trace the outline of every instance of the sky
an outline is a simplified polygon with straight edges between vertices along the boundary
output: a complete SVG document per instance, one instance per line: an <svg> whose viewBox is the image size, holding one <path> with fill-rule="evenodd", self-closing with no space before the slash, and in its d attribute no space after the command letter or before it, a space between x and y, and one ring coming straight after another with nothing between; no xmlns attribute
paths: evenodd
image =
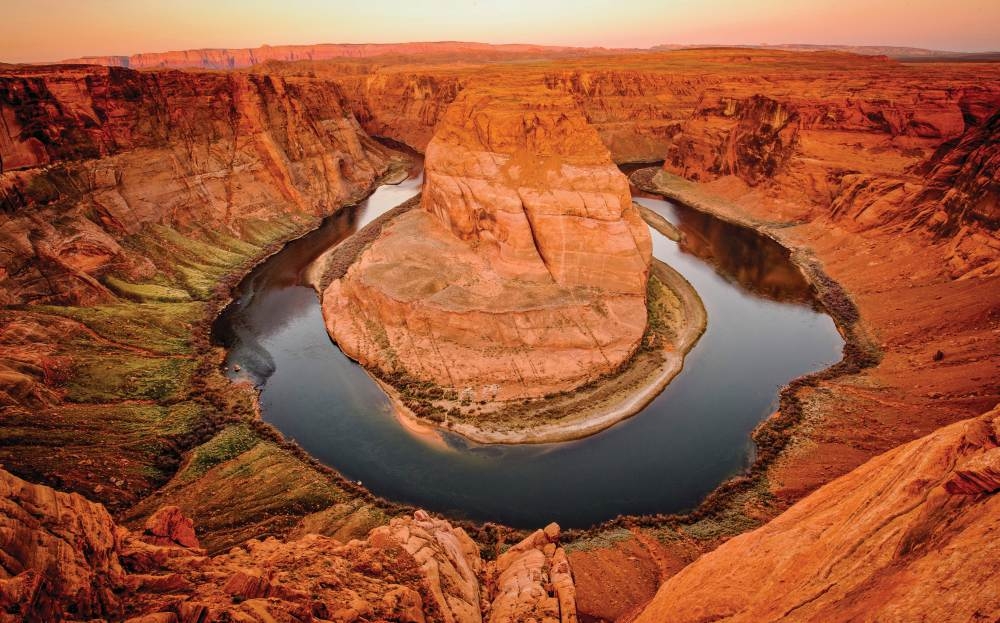
<svg viewBox="0 0 1000 623"><path fill-rule="evenodd" d="M794 43L909 46L958 51L1000 51L1000 0L625 0L327 0L0 0L4 26L0 42L0 62L45 62L87 55L122 55L183 49L317 43L374 43L453 40L486 42L619 47L645 47L665 43L692 44L725 44Z"/></svg>

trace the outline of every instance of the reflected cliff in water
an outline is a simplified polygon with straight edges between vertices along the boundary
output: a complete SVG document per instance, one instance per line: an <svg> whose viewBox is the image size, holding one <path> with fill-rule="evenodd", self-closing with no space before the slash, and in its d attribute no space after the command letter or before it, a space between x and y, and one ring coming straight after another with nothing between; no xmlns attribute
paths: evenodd
<svg viewBox="0 0 1000 623"><path fill-rule="evenodd" d="M681 252L690 254L712 265L718 273L740 287L761 297L776 301L815 305L815 290L791 261L789 251L770 238L748 228L729 223L709 214L671 201L671 220L683 236L678 246ZM631 187L633 198L662 201L662 197ZM621 165L621 170L627 175L639 169L659 165L653 164Z"/></svg>

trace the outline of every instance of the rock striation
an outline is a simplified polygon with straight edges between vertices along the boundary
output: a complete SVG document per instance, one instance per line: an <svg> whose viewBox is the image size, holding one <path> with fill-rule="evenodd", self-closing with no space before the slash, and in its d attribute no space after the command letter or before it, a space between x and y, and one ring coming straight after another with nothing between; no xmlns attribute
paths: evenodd
<svg viewBox="0 0 1000 623"><path fill-rule="evenodd" d="M237 237L246 237L248 222L281 215L315 218L328 213L367 187L387 167L388 153L364 133L344 106L337 85L295 82L267 77L171 72L152 74L113 68L49 68L9 70L0 75L0 172L0 226L4 272L0 276L0 301L6 304L40 301L62 303L108 301L109 291L99 278L112 271L129 281L152 278L156 268L149 258L139 256L122 241L152 226L165 225L187 232L218 228Z"/></svg>
<svg viewBox="0 0 1000 623"><path fill-rule="evenodd" d="M342 277L331 282L323 294L324 317L330 333L345 352L386 379L411 379L470 394L473 400L514 400L572 389L618 369L638 348L646 325L646 289L652 246L646 226L631 202L626 178L615 168L598 137L569 99L542 89L510 93L468 89L451 104L427 150L422 207L391 222Z"/></svg>
<svg viewBox="0 0 1000 623"><path fill-rule="evenodd" d="M111 506L130 505L165 481L177 466L180 448L190 448L216 408L201 409L189 400L201 400L218 362L194 363L192 344L207 339L208 300L227 296L220 284L268 254L270 246L314 227L322 217L363 196L398 157L363 132L335 83L265 76L170 71L142 73L122 68L50 66L3 68L0 79L0 424L19 441L0 446L0 459L19 475L94 495ZM201 415L158 418L168 411ZM232 406L234 392L214 404ZM197 357L208 356L207 342Z"/></svg>
<svg viewBox="0 0 1000 623"><path fill-rule="evenodd" d="M122 545L122 537L117 526L103 506L89 501L78 494L58 492L46 487L30 484L4 471L0 471L0 602L0 620L15 620L13 615L24 614L27 620L57 620L67 611L81 618L95 617L120 609L126 572L118 555Z"/></svg>

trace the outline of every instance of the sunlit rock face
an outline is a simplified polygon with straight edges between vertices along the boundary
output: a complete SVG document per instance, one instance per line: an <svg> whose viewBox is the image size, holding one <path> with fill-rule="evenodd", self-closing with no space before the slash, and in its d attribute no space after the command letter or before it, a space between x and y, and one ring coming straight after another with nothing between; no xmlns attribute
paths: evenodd
<svg viewBox="0 0 1000 623"><path fill-rule="evenodd" d="M387 167L389 154L364 133L346 108L336 84L257 76L175 72L141 73L121 68L59 67L15 68L0 75L0 304L35 302L88 304L113 298L103 284L107 275L137 283L174 268L136 246L134 239L165 226L192 238L205 238L205 230L251 240L253 232L325 216L365 190Z"/></svg>
<svg viewBox="0 0 1000 623"><path fill-rule="evenodd" d="M1000 409L954 424L877 457L852 472L824 486L763 527L732 539L667 580L636 622L752 621L967 620L993 616L1000 610L1000 597L995 590L983 590L999 572L996 540L989 537L1000 527L1000 456Z"/></svg>
<svg viewBox="0 0 1000 623"><path fill-rule="evenodd" d="M463 90L444 116L426 152L425 184L421 208L394 220L342 279L333 281L323 296L327 329L349 355L388 376L399 374L462 390L470 388L487 398L511 399L542 395L575 387L622 366L638 346L646 325L645 295L651 252L649 233L631 203L627 180L614 166L605 147L570 98L540 88L526 91Z"/></svg>

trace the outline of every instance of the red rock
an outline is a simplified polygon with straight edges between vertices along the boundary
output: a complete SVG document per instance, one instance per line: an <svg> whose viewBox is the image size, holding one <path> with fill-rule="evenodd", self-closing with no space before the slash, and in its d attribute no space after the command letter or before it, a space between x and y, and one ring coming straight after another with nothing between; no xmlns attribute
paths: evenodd
<svg viewBox="0 0 1000 623"><path fill-rule="evenodd" d="M61 493L44 486L30 484L0 469L0 599L4 600L3 607L21 609L27 620L56 620L69 610L83 617L100 617L119 612L122 604L118 595L124 587L125 573L117 556L120 545L118 529L103 506L90 502L78 494Z"/></svg>
<svg viewBox="0 0 1000 623"><path fill-rule="evenodd" d="M571 571L564 551L555 544L559 535L559 526L554 523L534 533L499 556L494 562L488 563L486 572L491 602L488 619L490 623L501 623L533 620L546 622L577 623L575 591Z"/></svg>
<svg viewBox="0 0 1000 623"><path fill-rule="evenodd" d="M271 61L307 61L311 60L372 58L407 55L433 56L440 59L459 58L463 60L482 59L574 55L607 53L605 48L591 48L521 44L498 45L470 42L415 42L411 43L363 44L268 45L253 48L223 49L202 49L136 54L129 56L91 56L61 61L66 64L94 64L137 69L191 67L206 69L230 69L247 67Z"/></svg>
<svg viewBox="0 0 1000 623"><path fill-rule="evenodd" d="M989 536L1000 529L1000 497L996 496L996 461L1000 431L1000 407L980 417L954 424L874 458L854 471L822 487L761 528L733 538L667 580L636 623L720 620L737 621L898 621L992 620L1000 616L1000 593L993 587L1000 570L1000 542Z"/></svg>
<svg viewBox="0 0 1000 623"><path fill-rule="evenodd" d="M331 334L346 353L386 378L405 377L472 394L472 400L513 400L571 389L613 371L630 357L639 344L646 325L645 290L651 252L649 232L631 203L626 178L615 169L604 147L571 100L539 91L493 93L487 90L465 90L450 107L427 151L422 211L410 211L389 224L343 278L333 281L323 294L324 319Z"/></svg>
<svg viewBox="0 0 1000 623"><path fill-rule="evenodd" d="M146 533L137 536L116 525L101 505L88 502L78 495L61 493L40 485L30 485L0 469L0 606L31 621L58 620L64 613L145 623L251 620L301 621L315 617L331 620L389 620L414 623L438 620L454 623L481 623L484 595L480 586L483 563L477 546L462 529L420 511L373 530L367 539L344 543L316 534L289 541L253 540L223 555L208 558L192 547L178 547L189 535L190 523L174 508L162 508L150 521ZM520 568L535 570L536 557L550 570L541 587L552 592L543 605L554 613L575 611L571 575L564 556L551 542L559 530L553 525L512 549L502 565L508 579L520 577ZM493 609L492 621L499 621L496 612L540 611L535 588L530 596L510 593L509 587ZM151 531L164 545L148 543Z"/></svg>
<svg viewBox="0 0 1000 623"><path fill-rule="evenodd" d="M200 547L195 531L193 521L183 515L182 511L177 506L163 506L148 518L145 524L144 540L155 545L177 546L195 549Z"/></svg>

